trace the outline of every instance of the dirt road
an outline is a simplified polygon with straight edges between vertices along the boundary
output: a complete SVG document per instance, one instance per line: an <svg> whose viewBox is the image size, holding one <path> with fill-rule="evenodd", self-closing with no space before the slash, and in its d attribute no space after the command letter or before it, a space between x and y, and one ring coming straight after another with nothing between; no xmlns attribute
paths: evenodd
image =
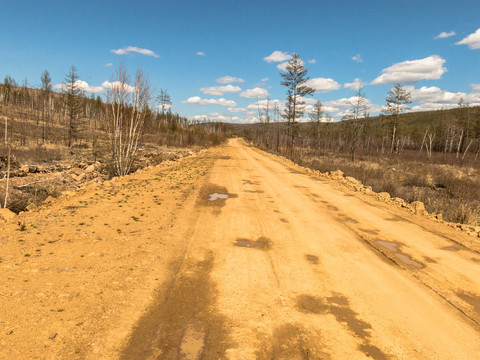
<svg viewBox="0 0 480 360"><path fill-rule="evenodd" d="M24 218L36 227L23 232L11 224L0 239L7 254L0 268L7 281L0 286L2 333L0 355L19 358L188 359L480 359L480 245L470 237L427 219L414 216L362 194L343 189L326 178L311 176L235 139L227 145L184 159L173 165L154 168L118 181L71 196ZM29 244L34 255L39 241L44 244L36 258L24 255ZM45 235L60 242L45 242Z"/></svg>

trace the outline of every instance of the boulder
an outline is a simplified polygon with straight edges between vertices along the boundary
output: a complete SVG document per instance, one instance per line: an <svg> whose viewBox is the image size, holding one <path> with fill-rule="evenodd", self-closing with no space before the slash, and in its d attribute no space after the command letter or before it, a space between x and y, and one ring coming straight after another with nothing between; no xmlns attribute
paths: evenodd
<svg viewBox="0 0 480 360"><path fill-rule="evenodd" d="M379 197L379 198L387 200L390 199L390 194L387 192L381 192L376 195Z"/></svg>
<svg viewBox="0 0 480 360"><path fill-rule="evenodd" d="M95 165L91 164L93 165L89 165L87 168L86 166L85 173L91 173L95 171Z"/></svg>
<svg viewBox="0 0 480 360"><path fill-rule="evenodd" d="M411 205L413 209L415 214L423 215L427 215L428 213L425 209L424 203L419 201L415 201L410 204Z"/></svg>
<svg viewBox="0 0 480 360"><path fill-rule="evenodd" d="M339 178L343 178L344 176L344 172L340 170L335 170L337 171L333 171L329 173L332 177Z"/></svg>

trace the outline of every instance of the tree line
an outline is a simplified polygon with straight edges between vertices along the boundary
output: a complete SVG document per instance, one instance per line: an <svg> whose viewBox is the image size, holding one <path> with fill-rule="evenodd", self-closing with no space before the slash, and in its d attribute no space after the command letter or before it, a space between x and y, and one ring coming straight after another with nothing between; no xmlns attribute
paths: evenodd
<svg viewBox="0 0 480 360"><path fill-rule="evenodd" d="M461 99L456 109L421 112L407 112L408 106L412 101L410 93L400 84L396 84L386 95L384 112L378 116L371 117L369 113L369 103L362 86L358 87L350 101L350 111L338 122L334 122L325 112L320 100L315 101L307 123L302 122L306 106L305 98L314 94L315 90L308 86L308 72L298 54L293 54L292 60L287 63L285 72L281 72L281 85L286 87L286 105L284 111L280 112L277 104L267 99L264 106L258 108L259 124L250 125L239 127L240 133L258 146L282 154L295 160L307 155L326 155L334 153L348 154L354 162L359 154L386 154L397 155L406 151L416 151L418 155L430 158L436 153L451 154L454 158L463 160L470 155L476 161L480 154L480 107L471 107Z"/></svg>
<svg viewBox="0 0 480 360"><path fill-rule="evenodd" d="M72 65L65 75L60 91L55 91L49 72L45 70L40 77L40 85L36 88L30 87L26 78L20 85L10 76L6 76L0 86L0 115L3 125L0 129L5 146L22 147L31 145L62 144L69 148L79 147L91 149L93 155L96 159L104 149L107 143L115 175L123 175L129 172L140 141L146 141L158 145L181 146L208 146L218 144L225 139L225 135L228 131L228 125L214 126L199 126L199 121L191 121L171 111L172 102L166 89L160 89L157 94L151 87L147 76L139 70L132 78L123 65L120 65L113 76L104 98L92 94L88 97L83 88L77 68Z"/></svg>

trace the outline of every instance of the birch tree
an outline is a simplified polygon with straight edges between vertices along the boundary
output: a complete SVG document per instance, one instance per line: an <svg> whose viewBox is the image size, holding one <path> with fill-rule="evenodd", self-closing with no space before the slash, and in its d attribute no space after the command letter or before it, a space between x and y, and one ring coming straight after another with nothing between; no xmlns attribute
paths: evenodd
<svg viewBox="0 0 480 360"><path fill-rule="evenodd" d="M116 72L112 81L108 86L106 94L110 109L107 115L108 127L108 132L111 143L112 169L113 174L117 176L122 176L128 174L132 168L138 148L138 144L146 117L149 112L149 103L152 97L152 91L148 80L141 70L137 70L133 85L124 65L121 65L116 68Z"/></svg>

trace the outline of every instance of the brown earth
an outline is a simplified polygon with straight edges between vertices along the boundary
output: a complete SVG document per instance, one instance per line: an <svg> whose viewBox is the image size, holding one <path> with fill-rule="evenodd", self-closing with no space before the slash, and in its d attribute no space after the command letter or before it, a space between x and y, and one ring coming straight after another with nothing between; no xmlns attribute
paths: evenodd
<svg viewBox="0 0 480 360"><path fill-rule="evenodd" d="M90 186L58 199L32 212L24 213L7 223L0 223L0 359L479 359L480 349L480 244L476 238L348 188L330 178L313 174L234 139L229 144L138 172L128 177Z"/></svg>

